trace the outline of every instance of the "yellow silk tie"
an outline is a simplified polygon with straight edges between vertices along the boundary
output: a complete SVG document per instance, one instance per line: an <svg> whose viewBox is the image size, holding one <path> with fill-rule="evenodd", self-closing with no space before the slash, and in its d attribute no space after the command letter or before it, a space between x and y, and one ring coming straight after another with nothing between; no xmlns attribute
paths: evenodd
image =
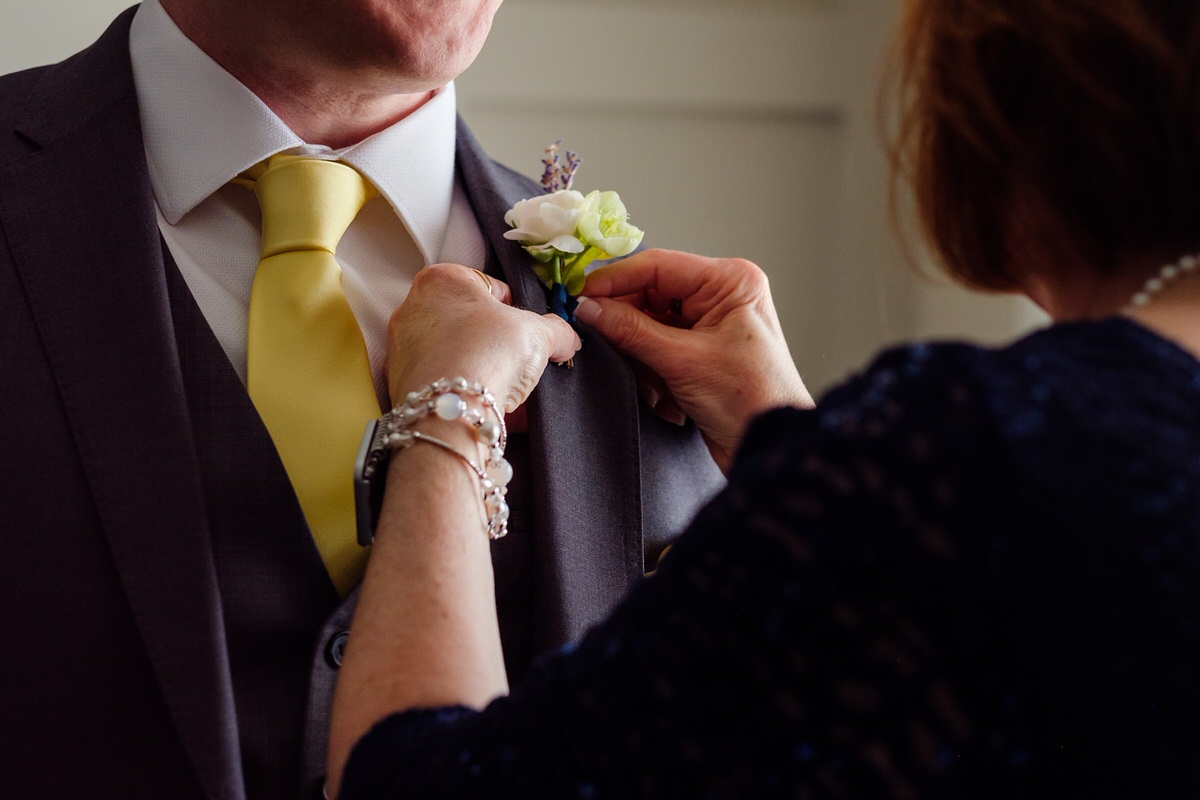
<svg viewBox="0 0 1200 800"><path fill-rule="evenodd" d="M251 293L247 349L247 387L281 457L334 586L343 596L360 580L367 555L355 540L353 465L366 422L381 414L362 334L341 288L341 268L334 256L338 242L363 205L377 193L373 186L354 169L339 162L277 154L248 172L242 182L252 185L262 211L262 250Z"/></svg>

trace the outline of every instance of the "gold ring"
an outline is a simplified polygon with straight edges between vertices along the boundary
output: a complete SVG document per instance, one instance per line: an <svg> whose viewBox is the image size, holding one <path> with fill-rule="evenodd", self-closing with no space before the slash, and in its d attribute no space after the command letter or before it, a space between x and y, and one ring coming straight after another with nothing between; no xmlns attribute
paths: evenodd
<svg viewBox="0 0 1200 800"><path fill-rule="evenodd" d="M490 294L493 293L493 285L492 281L489 276L480 270L476 269L472 269L472 271L476 272L483 280Z"/></svg>

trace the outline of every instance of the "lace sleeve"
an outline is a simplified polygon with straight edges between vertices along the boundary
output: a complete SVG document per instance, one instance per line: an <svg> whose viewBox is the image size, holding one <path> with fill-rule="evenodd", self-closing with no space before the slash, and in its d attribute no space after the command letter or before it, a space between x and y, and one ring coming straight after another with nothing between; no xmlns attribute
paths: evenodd
<svg viewBox="0 0 1200 800"><path fill-rule="evenodd" d="M780 410L764 416L749 433L726 490L704 509L650 578L575 647L543 658L512 694L478 713L458 709L413 712L386 720L362 741L350 764L344 797L756 798L760 797L903 798L932 796L953 786L974 798L1016 789L1042 745L1027 720L1039 674L996 669L1013 660L1014 630L1004 598L1005 565L995 473L1001 467L984 397L923 350L893 354L825 399L815 411Z"/></svg>

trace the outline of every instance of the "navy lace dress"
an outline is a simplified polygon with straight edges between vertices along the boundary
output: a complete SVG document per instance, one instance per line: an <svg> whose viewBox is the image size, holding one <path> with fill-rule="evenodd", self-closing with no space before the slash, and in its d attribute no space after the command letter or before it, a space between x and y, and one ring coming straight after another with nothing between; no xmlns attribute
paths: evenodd
<svg viewBox="0 0 1200 800"><path fill-rule="evenodd" d="M344 783L343 798L1200 798L1200 363L1129 320L1050 327L1000 351L957 345L918 346L889 352L810 411L780 410L760 418L748 435L725 491L703 511L650 579L573 649L547 656L512 694L479 713L457 708L412 711L383 720L355 749Z"/></svg>

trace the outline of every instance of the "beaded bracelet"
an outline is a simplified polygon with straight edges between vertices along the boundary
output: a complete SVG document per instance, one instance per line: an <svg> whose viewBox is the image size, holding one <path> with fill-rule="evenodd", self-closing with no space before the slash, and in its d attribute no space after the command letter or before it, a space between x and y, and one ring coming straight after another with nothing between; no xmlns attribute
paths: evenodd
<svg viewBox="0 0 1200 800"><path fill-rule="evenodd" d="M502 413L496 408L494 396L481 384L459 377L451 379L440 379L407 395L403 402L368 426L359 455L355 479L358 510L358 539L365 547L373 540L375 522L382 493L380 479L392 450L408 448L417 442L425 442L454 454L468 466L480 481L487 520L487 535L491 540L506 536L509 508L505 498L508 484L512 477L512 467L504 457L507 435ZM488 448L487 458L483 467L450 444L433 436L411 429L414 424L432 414L446 421L461 420L471 427L475 440ZM470 406L464 396L478 399L483 410ZM486 418L489 412L495 421Z"/></svg>

